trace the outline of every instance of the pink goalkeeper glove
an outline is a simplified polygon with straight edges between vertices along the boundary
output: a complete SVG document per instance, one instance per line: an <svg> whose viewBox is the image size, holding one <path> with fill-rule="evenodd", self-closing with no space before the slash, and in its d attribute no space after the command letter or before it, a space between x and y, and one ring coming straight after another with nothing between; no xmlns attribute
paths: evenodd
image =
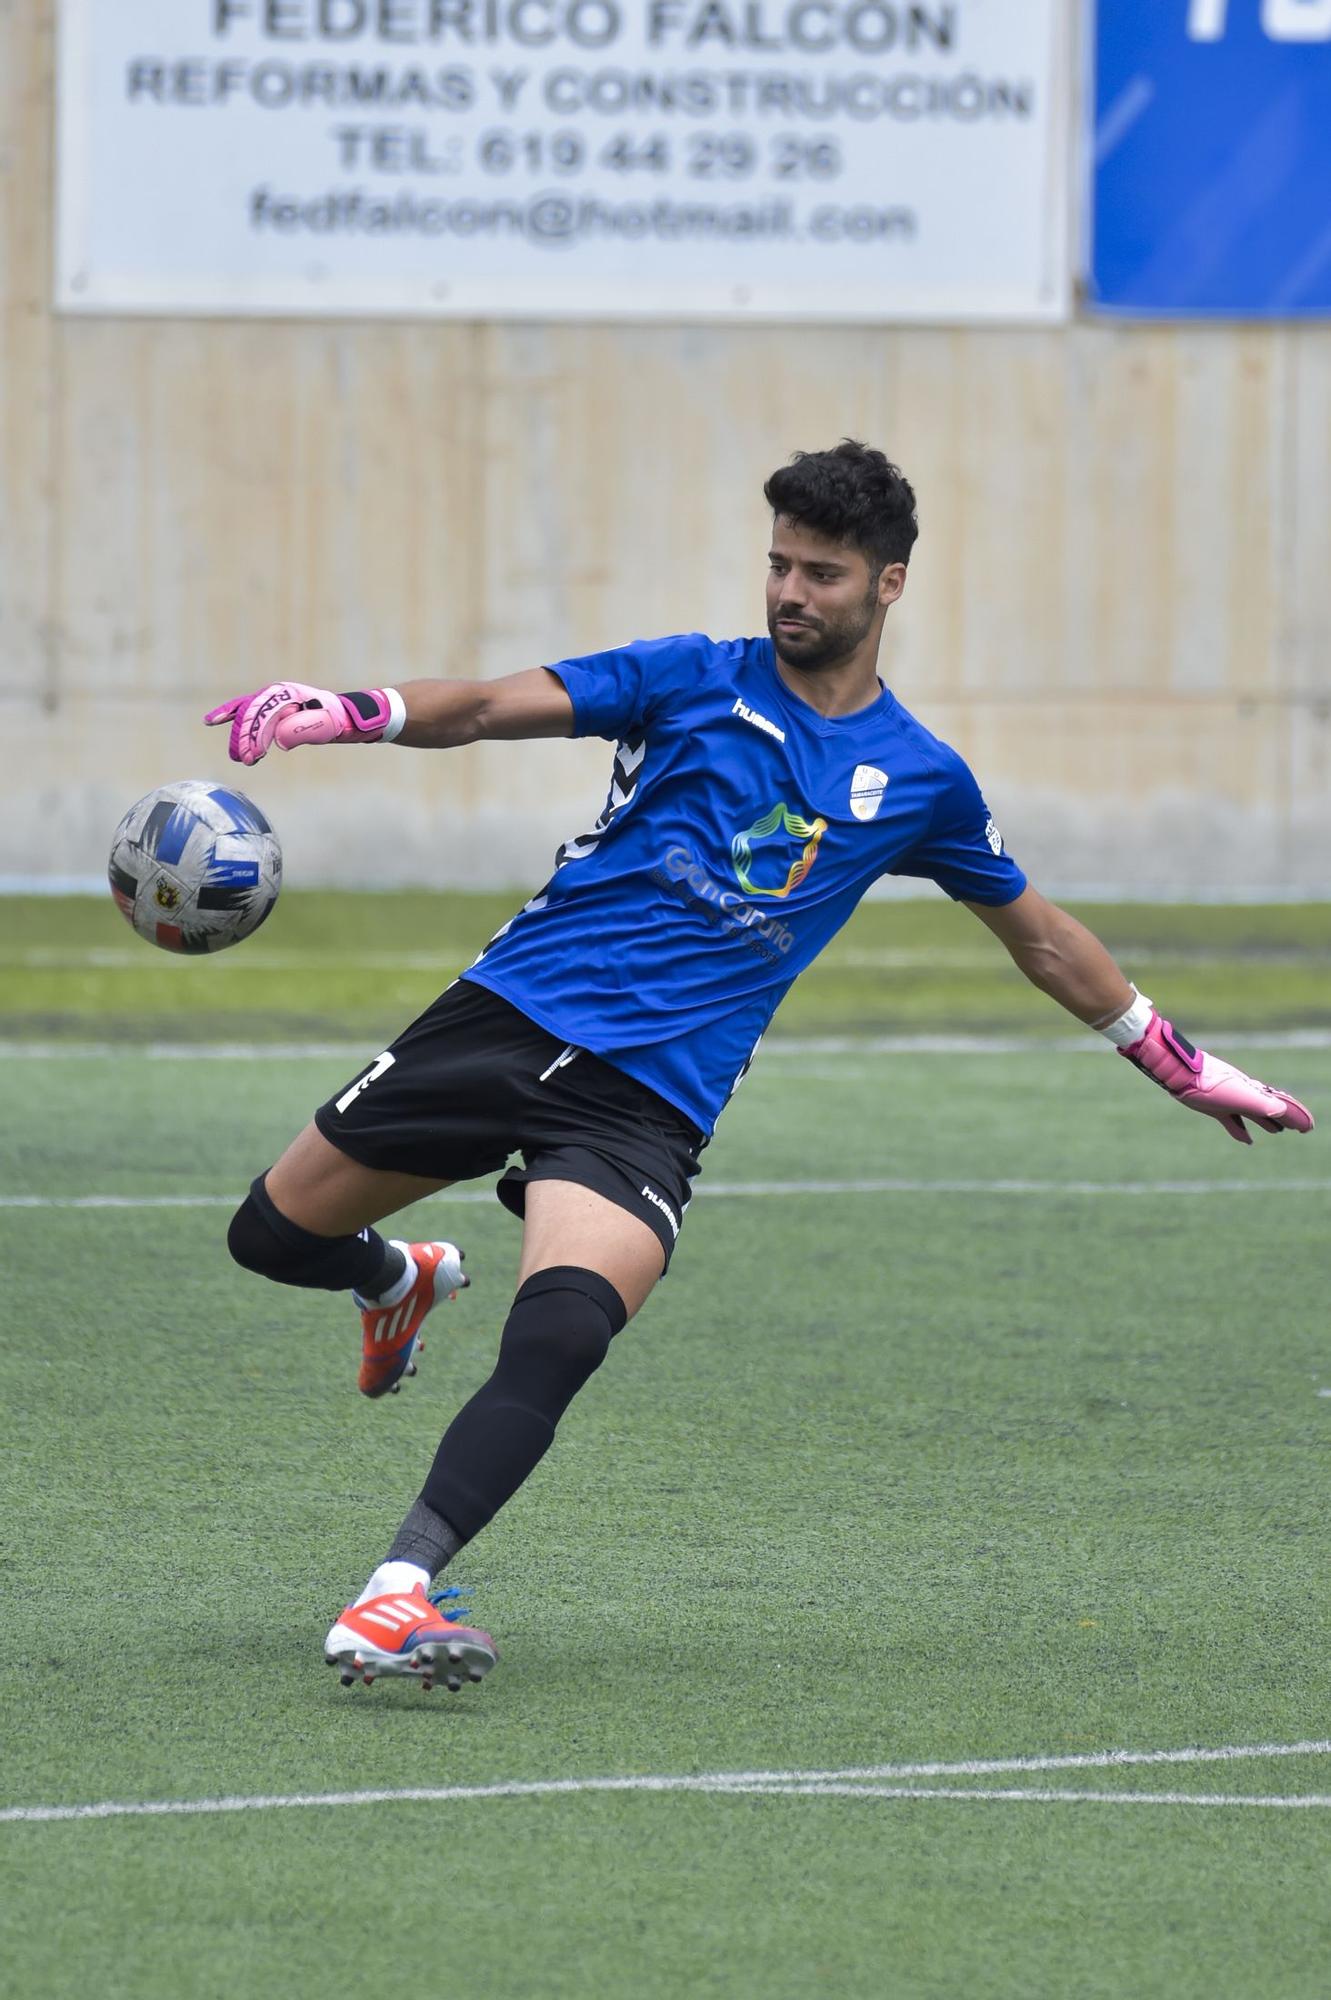
<svg viewBox="0 0 1331 2000"><path fill-rule="evenodd" d="M232 699L207 713L203 719L209 727L230 723L228 753L231 760L250 766L260 761L274 742L284 751L306 744L369 743L397 737L404 719L401 697L393 690L374 689L341 694L295 682L269 684L252 693Z"/></svg>
<svg viewBox="0 0 1331 2000"><path fill-rule="evenodd" d="M1315 1120L1303 1104L1285 1092L1274 1089L1194 1046L1153 1009L1145 1034L1119 1052L1184 1105L1218 1119L1233 1138L1247 1145L1254 1143L1242 1120L1246 1117L1271 1134L1288 1130L1310 1132Z"/></svg>

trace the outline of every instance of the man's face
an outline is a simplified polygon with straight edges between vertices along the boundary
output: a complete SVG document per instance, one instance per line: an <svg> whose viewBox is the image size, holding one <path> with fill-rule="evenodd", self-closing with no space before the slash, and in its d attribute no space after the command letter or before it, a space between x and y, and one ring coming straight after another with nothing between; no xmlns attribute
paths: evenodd
<svg viewBox="0 0 1331 2000"><path fill-rule="evenodd" d="M844 663L868 635L888 604L900 595L905 573L904 564L888 565L874 578L865 555L859 549L835 541L779 515L773 527L766 592L768 629L780 659L803 672L816 672Z"/></svg>

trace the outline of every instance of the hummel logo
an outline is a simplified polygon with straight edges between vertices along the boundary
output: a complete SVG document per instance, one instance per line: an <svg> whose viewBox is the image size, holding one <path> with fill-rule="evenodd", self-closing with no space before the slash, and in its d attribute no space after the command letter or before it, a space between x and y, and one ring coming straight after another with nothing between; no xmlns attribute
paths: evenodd
<svg viewBox="0 0 1331 2000"><path fill-rule="evenodd" d="M740 698L736 698L731 713L751 724L781 743L786 741L785 732L768 718L759 712L752 709Z"/></svg>
<svg viewBox="0 0 1331 2000"><path fill-rule="evenodd" d="M640 1194L664 1215L671 1229L673 1238L677 1238L679 1233L679 1222L671 1206L650 1186L644 1184Z"/></svg>

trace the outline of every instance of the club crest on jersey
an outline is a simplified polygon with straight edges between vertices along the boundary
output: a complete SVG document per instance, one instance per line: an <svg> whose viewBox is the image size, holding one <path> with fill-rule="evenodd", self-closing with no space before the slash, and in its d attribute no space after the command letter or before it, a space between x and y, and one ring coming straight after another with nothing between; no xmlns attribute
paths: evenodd
<svg viewBox="0 0 1331 2000"><path fill-rule="evenodd" d="M1003 846L1003 838L992 817L988 817L985 829L985 838L995 856L1001 855Z"/></svg>
<svg viewBox="0 0 1331 2000"><path fill-rule="evenodd" d="M858 765L852 775L849 801L852 812L860 821L868 821L876 816L885 790L889 781L888 773L868 765Z"/></svg>

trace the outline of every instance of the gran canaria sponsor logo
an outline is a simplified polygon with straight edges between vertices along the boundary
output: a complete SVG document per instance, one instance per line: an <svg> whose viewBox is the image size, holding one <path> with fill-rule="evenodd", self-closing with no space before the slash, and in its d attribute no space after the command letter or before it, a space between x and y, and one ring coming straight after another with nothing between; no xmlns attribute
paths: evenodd
<svg viewBox="0 0 1331 2000"><path fill-rule="evenodd" d="M685 905L703 914L719 928L744 934L744 942L760 956L777 963L794 947L794 933L775 916L767 916L744 899L735 889L715 880L687 846L677 844L668 850L662 863L653 872L654 879Z"/></svg>
<svg viewBox="0 0 1331 2000"><path fill-rule="evenodd" d="M807 877L816 860L820 841L829 823L821 817L810 820L790 811L783 802L779 802L749 828L734 836L731 845L732 859L737 880L748 895L783 899ZM765 885L754 879L758 863L756 851L779 830L802 843L802 851L788 866L784 881Z"/></svg>
<svg viewBox="0 0 1331 2000"><path fill-rule="evenodd" d="M720 929L742 933L745 944L770 962L779 963L794 948L794 932L775 915L766 914L755 899L784 900L806 878L815 861L827 821L818 816L811 820L779 803L731 840L731 855L735 876L743 895L725 881L719 881L685 844L670 847L652 877L686 906L703 914ZM792 861L788 854L764 852L765 843L774 848L792 839L800 843L800 851ZM756 880L760 868L770 871L773 859L784 873L780 880Z"/></svg>

